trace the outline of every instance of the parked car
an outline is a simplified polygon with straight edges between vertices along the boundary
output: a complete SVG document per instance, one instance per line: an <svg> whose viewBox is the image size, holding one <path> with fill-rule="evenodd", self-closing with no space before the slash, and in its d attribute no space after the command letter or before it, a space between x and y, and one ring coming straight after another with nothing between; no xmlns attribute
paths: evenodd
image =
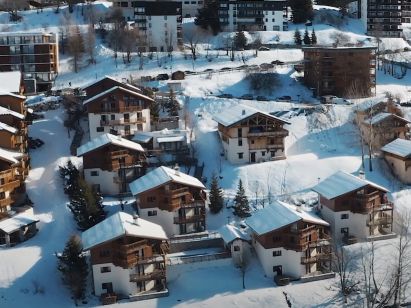
<svg viewBox="0 0 411 308"><path fill-rule="evenodd" d="M224 67L219 70L221 71L227 71L232 69L228 67Z"/></svg>
<svg viewBox="0 0 411 308"><path fill-rule="evenodd" d="M342 98L332 95L325 95L320 98L321 103L326 104L342 104L351 105L352 103L350 100Z"/></svg>
<svg viewBox="0 0 411 308"><path fill-rule="evenodd" d="M268 51L271 49L265 46L261 46L260 48L259 46L259 51Z"/></svg>
<svg viewBox="0 0 411 308"><path fill-rule="evenodd" d="M233 95L232 94L221 94L216 97L223 98L230 98L228 99L233 98Z"/></svg>
<svg viewBox="0 0 411 308"><path fill-rule="evenodd" d="M290 102L292 98L290 97L292 96L283 96L279 97L275 100L282 102Z"/></svg>
<svg viewBox="0 0 411 308"><path fill-rule="evenodd" d="M304 109L302 108L295 107L290 109L289 117L292 118L290 117L298 116L304 113Z"/></svg>
<svg viewBox="0 0 411 308"><path fill-rule="evenodd" d="M159 80L167 80L169 79L169 75L167 74L161 74L157 75L156 79Z"/></svg>
<svg viewBox="0 0 411 308"><path fill-rule="evenodd" d="M275 60L271 62L271 64L278 65L284 65L284 62L283 61Z"/></svg>
<svg viewBox="0 0 411 308"><path fill-rule="evenodd" d="M269 101L269 99L264 96L257 96L256 99L258 101Z"/></svg>
<svg viewBox="0 0 411 308"><path fill-rule="evenodd" d="M252 100L254 99L253 95L249 94L245 94L239 97L241 99L248 100Z"/></svg>

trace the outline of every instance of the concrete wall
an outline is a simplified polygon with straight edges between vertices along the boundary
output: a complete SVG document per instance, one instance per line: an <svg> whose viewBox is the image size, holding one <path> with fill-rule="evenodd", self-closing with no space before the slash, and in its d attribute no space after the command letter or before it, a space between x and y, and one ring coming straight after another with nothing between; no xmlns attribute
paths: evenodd
<svg viewBox="0 0 411 308"><path fill-rule="evenodd" d="M100 296L101 294L106 293L106 289L102 289L102 283L112 283L113 289L114 292L125 296L136 292L136 288L134 288L129 281L130 279L130 272L128 269L124 269L120 267L115 266L111 263L107 263L103 264L92 265L94 287L96 296ZM110 267L111 271L106 273L101 273L101 267Z"/></svg>
<svg viewBox="0 0 411 308"><path fill-rule="evenodd" d="M119 184L114 182L114 178L118 177L118 172L103 171L99 168L93 168L89 169L84 169L84 177L86 182L90 185L94 185L96 184L100 185L100 192L105 195L115 195L119 193L120 189ZM91 176L91 173L94 171L98 172L98 176Z"/></svg>
<svg viewBox="0 0 411 308"><path fill-rule="evenodd" d="M179 235L179 229L178 225L174 224L174 217L178 217L178 213L176 212L163 211L156 207L157 208L139 208L139 216L144 219L162 226L168 237L172 237L176 235ZM157 215L155 216L148 216L148 211L157 211Z"/></svg>

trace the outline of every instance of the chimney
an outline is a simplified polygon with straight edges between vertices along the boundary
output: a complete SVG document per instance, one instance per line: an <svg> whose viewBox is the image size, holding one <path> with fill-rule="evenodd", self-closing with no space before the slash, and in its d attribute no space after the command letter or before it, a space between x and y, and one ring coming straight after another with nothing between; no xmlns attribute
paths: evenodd
<svg viewBox="0 0 411 308"><path fill-rule="evenodd" d="M180 176L180 173L178 164L177 163L174 167L175 173L176 176Z"/></svg>
<svg viewBox="0 0 411 308"><path fill-rule="evenodd" d="M243 108L242 113L243 116L244 114L245 116L246 112Z"/></svg>
<svg viewBox="0 0 411 308"><path fill-rule="evenodd" d="M133 217L133 224L137 225L138 227L138 219L139 217L136 212L135 214L134 212Z"/></svg>
<svg viewBox="0 0 411 308"><path fill-rule="evenodd" d="M361 169L359 172L359 178L361 179L365 179L365 174L364 170Z"/></svg>
<svg viewBox="0 0 411 308"><path fill-rule="evenodd" d="M301 213L302 212L301 207L301 205L299 204L297 205L296 206L296 211Z"/></svg>

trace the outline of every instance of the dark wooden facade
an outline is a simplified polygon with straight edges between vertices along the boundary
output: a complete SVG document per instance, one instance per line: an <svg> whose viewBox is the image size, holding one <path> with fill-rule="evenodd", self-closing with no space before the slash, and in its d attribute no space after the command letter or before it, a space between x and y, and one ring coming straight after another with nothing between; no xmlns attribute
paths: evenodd
<svg viewBox="0 0 411 308"><path fill-rule="evenodd" d="M355 98L372 96L375 87L376 79L375 71L376 63L376 48L371 47L367 48L363 47L343 48L321 47L308 47L303 48L304 56L304 81L307 86L310 87L317 96L328 95L335 95L341 97L350 97Z"/></svg>
<svg viewBox="0 0 411 308"><path fill-rule="evenodd" d="M90 85L83 88L83 89L86 93L86 95L87 99L88 99L96 95L114 87L119 86L130 90L136 92L140 93L134 86L130 86L129 84L121 82L109 77L106 77Z"/></svg>

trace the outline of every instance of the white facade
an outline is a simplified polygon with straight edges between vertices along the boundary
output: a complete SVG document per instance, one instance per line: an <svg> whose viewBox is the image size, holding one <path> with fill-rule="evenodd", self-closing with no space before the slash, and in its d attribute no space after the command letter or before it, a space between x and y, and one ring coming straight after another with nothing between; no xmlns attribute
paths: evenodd
<svg viewBox="0 0 411 308"><path fill-rule="evenodd" d="M173 46L173 50L177 50L178 45L177 42L177 26L182 23L177 22L180 16L174 15L164 16L146 16L147 22L147 31L145 32L147 36L147 46L150 48L156 48L156 51L163 52L168 51L169 46Z"/></svg>
<svg viewBox="0 0 411 308"><path fill-rule="evenodd" d="M204 7L204 1L202 0L173 0L173 1L182 3L182 16L185 17L196 17L197 13L198 15L198 10Z"/></svg>
<svg viewBox="0 0 411 308"><path fill-rule="evenodd" d="M241 265L242 259L243 258L251 258L251 247L249 243L243 239L237 238L231 242L229 246L233 263L237 266Z"/></svg>
<svg viewBox="0 0 411 308"><path fill-rule="evenodd" d="M98 264L92 265L93 281L95 293L96 296L100 296L102 294L107 293L107 289L103 288L104 284L109 284L111 283L114 293L125 296L130 296L135 295L141 292L137 287L137 282L130 282L130 275L136 274L136 268L125 269L121 267L116 266L112 263L105 263L103 264ZM145 290L148 291L154 288L155 284L155 280L150 280L145 282ZM154 264L144 265L144 273L147 274L154 271L155 267Z"/></svg>
<svg viewBox="0 0 411 308"><path fill-rule="evenodd" d="M406 161L403 160L399 158L394 157L390 155L384 154L384 158L388 163L393 171L394 174L399 178L401 182L408 184L410 184L411 182L411 167L407 167L406 165Z"/></svg>
<svg viewBox="0 0 411 308"><path fill-rule="evenodd" d="M91 168L89 169L84 169L84 177L86 182L91 186L95 185L99 185L99 190L102 194L107 195L117 195L119 192L119 187L118 172L114 171L106 171L99 168Z"/></svg>
<svg viewBox="0 0 411 308"><path fill-rule="evenodd" d="M100 114L88 113L90 138L91 140L97 137L106 133L110 133L112 129L116 131L118 135L125 136L126 134L125 126L129 126L129 132L127 132L127 135L132 135L139 131L147 132L151 130L150 114L150 110L148 108L138 112L128 112L130 120L127 123L124 119L124 113L108 113ZM106 120L102 120L102 116L106 116ZM144 121L140 121L141 118Z"/></svg>
<svg viewBox="0 0 411 308"><path fill-rule="evenodd" d="M286 31L289 27L283 23L287 21L283 18L284 12L282 11L264 11L264 30L269 31Z"/></svg>

